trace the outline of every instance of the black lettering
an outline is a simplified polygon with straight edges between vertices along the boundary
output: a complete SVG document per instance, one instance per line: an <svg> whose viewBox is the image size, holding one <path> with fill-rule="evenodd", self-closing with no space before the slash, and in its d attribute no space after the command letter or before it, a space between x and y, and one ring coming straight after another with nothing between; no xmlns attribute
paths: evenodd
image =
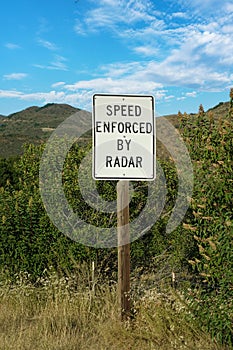
<svg viewBox="0 0 233 350"><path fill-rule="evenodd" d="M118 111L120 110L120 106L118 105L114 105L114 116L116 116Z"/></svg>
<svg viewBox="0 0 233 350"><path fill-rule="evenodd" d="M134 161L132 155L129 160L128 167L130 167L130 166L134 167Z"/></svg>
<svg viewBox="0 0 233 350"><path fill-rule="evenodd" d="M103 122L103 132L107 132L105 131L110 132L110 123L108 122Z"/></svg>
<svg viewBox="0 0 233 350"><path fill-rule="evenodd" d="M142 157L140 156L136 156L136 165L137 169L138 167L142 168Z"/></svg>
<svg viewBox="0 0 233 350"><path fill-rule="evenodd" d="M126 138L125 141L127 147L127 151L129 151L130 147L131 139L127 140Z"/></svg>
<svg viewBox="0 0 233 350"><path fill-rule="evenodd" d="M128 116L134 116L133 111L133 105L129 105L128 108Z"/></svg>
<svg viewBox="0 0 233 350"><path fill-rule="evenodd" d="M140 124L139 131L140 129L140 133L145 133L145 124L146 123L142 122Z"/></svg>
<svg viewBox="0 0 233 350"><path fill-rule="evenodd" d="M121 108L121 115L123 116L127 116L126 108L127 106L126 105L122 105Z"/></svg>
<svg viewBox="0 0 233 350"><path fill-rule="evenodd" d="M96 121L95 124L95 129L97 133L113 133L117 132L122 134L123 133L129 134L133 133L138 134L136 133L147 134L151 134L153 131L153 124L149 122L130 122L128 121L124 122L120 122L113 120L115 121L106 121L108 122L102 121Z"/></svg>
<svg viewBox="0 0 233 350"><path fill-rule="evenodd" d="M137 117L141 115L141 107L138 105L136 105L135 108L135 116L137 116Z"/></svg>
<svg viewBox="0 0 233 350"><path fill-rule="evenodd" d="M131 133L131 123L129 122L125 122L125 133L128 133L126 132Z"/></svg>
<svg viewBox="0 0 233 350"><path fill-rule="evenodd" d="M149 133L147 134L152 133L152 124L150 123L146 123L146 133Z"/></svg>
<svg viewBox="0 0 233 350"><path fill-rule="evenodd" d="M102 132L101 129L101 121L97 121L96 124L96 132Z"/></svg>
<svg viewBox="0 0 233 350"><path fill-rule="evenodd" d="M123 167L127 167L127 165L128 161L126 156L122 156L121 162L121 166Z"/></svg>
<svg viewBox="0 0 233 350"><path fill-rule="evenodd" d="M117 122L112 122L112 132L113 132L117 125Z"/></svg>
<svg viewBox="0 0 233 350"><path fill-rule="evenodd" d="M142 168L142 162L143 160L141 156L136 156L135 158L132 156L129 157L125 156L120 156L122 157L117 156L114 158L111 156L106 156L106 168L113 167L118 167L127 168L125 167L132 168Z"/></svg>
<svg viewBox="0 0 233 350"><path fill-rule="evenodd" d="M112 114L112 106L111 105L107 105L106 109L107 109L108 112L106 114L109 116L113 115Z"/></svg>
<svg viewBox="0 0 233 350"><path fill-rule="evenodd" d="M117 139L117 150L123 150L123 140L121 139Z"/></svg>
<svg viewBox="0 0 233 350"><path fill-rule="evenodd" d="M139 123L135 122L132 124L132 128L134 133L138 133L138 124Z"/></svg>
<svg viewBox="0 0 233 350"><path fill-rule="evenodd" d="M106 156L106 167L112 167L112 156Z"/></svg>
<svg viewBox="0 0 233 350"><path fill-rule="evenodd" d="M124 131L124 123L123 122L119 122L118 127L118 131L119 133L123 133Z"/></svg>
<svg viewBox="0 0 233 350"><path fill-rule="evenodd" d="M116 167L116 166L120 167L120 164L119 157L117 157L115 158L114 167Z"/></svg>
<svg viewBox="0 0 233 350"><path fill-rule="evenodd" d="M115 116L119 115L122 116L137 117L141 116L142 112L141 106L137 105L121 105L115 104L117 105L107 105L106 108L106 115L109 116Z"/></svg>

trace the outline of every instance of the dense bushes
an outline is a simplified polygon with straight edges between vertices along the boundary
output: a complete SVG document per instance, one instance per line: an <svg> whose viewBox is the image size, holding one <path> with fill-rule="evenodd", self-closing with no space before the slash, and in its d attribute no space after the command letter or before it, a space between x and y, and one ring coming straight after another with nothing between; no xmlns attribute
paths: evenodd
<svg viewBox="0 0 233 350"><path fill-rule="evenodd" d="M232 191L233 149L232 145L233 133L233 117L231 106L227 116L214 120L212 113L206 114L201 107L197 117L182 116L181 121L182 134L188 146L190 155L193 161L195 180L194 191L191 206L192 213L186 219L186 228L193 231L193 237L198 248L198 254L193 255L189 262L192 266L197 283L191 293L192 306L196 316L218 340L233 344L233 248L232 207Z"/></svg>
<svg viewBox="0 0 233 350"><path fill-rule="evenodd" d="M24 155L14 165L18 180L17 186L12 185L9 180L5 186L0 188L0 210L1 214L0 231L1 235L0 246L0 265L3 270L12 277L16 273L23 271L28 272L33 280L42 274L45 269L54 268L60 272L70 271L77 262L88 256L87 248L71 241L59 232L50 221L43 206L38 187L39 161L43 147L38 147L31 145L25 147Z"/></svg>
<svg viewBox="0 0 233 350"><path fill-rule="evenodd" d="M33 281L43 273L45 269L53 268L62 273L70 272L83 260L89 261L94 260L97 266L103 270L116 269L117 263L117 254L116 249L96 249L84 246L67 238L52 224L47 215L42 202L39 191L39 162L43 150L43 146L26 145L24 153L13 165L14 177L18 179L17 183L12 182L10 177L0 189L0 209L1 213L0 230L1 234L0 247L0 267L11 276L20 271L25 271L30 274ZM116 213L99 213L84 202L79 187L77 172L79 164L85 153L85 148L80 149L77 145L71 149L66 161L63 174L64 189L67 199L74 210L81 214L80 216L88 222L105 227L109 225L116 225ZM142 266L149 267L154 256L166 250L168 245L165 230L166 219L161 219L153 228L153 229L140 240L136 241L132 244L132 267ZM134 183L134 196L130 206L131 218L137 216L146 201L147 193L147 183ZM168 197L166 211L171 209L175 200L176 184L177 180L174 168L171 164L163 163L164 169L168 184ZM104 199L112 200L116 199L116 182L98 182L97 186Z"/></svg>

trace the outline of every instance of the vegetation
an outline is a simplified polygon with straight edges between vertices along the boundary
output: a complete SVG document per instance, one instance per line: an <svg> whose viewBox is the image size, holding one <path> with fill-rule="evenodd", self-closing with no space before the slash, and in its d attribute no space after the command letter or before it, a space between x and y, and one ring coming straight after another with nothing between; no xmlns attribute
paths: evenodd
<svg viewBox="0 0 233 350"><path fill-rule="evenodd" d="M0 256L1 282L0 289L1 301L0 344L4 344L4 349L9 349L17 343L18 349L35 349L39 348L60 349L129 349L222 349L226 346L233 348L233 272L232 183L233 91L231 90L227 113L216 118L216 108L206 113L201 105L197 115L177 114L180 132L188 148L194 171L194 190L190 206L182 223L171 233L166 233L166 225L175 202L177 191L177 177L173 162L167 158L159 159L166 177L167 191L166 204L160 218L148 233L131 244L132 286L132 302L134 306L131 324L123 326L119 323L115 298L115 289L117 277L117 249L94 249L72 241L59 232L49 219L43 206L38 187L39 164L44 145L25 144L23 155L17 158L1 159L0 164ZM74 210L82 214L85 221L104 227L116 224L116 215L99 213L84 202L79 187L77 174L80 162L91 146L88 142L81 145L74 145L67 156L63 171L63 184L67 199ZM146 183L136 182L130 207L132 219L138 215L145 204L147 193ZM116 198L116 181L97 182L99 193L105 198ZM92 260L95 264L95 276L88 276Z"/></svg>
<svg viewBox="0 0 233 350"><path fill-rule="evenodd" d="M135 299L133 307L136 312L132 321L124 324L120 321L116 300L116 293L115 286L110 287L107 283L96 286L95 290L90 288L91 281L86 265L81 265L79 274L72 275L67 278L59 278L54 273L45 278L38 280L40 287L32 285L25 274L19 275L15 284L7 283L0 285L1 304L0 309L0 348L6 350L10 349L21 350L39 350L43 349L58 350L94 350L98 349L113 350L123 349L142 350L156 349L163 350L187 349L204 350L227 350L227 348L219 345L210 339L209 335L199 329L196 324L187 320L185 306L182 300L173 293L168 294L155 292L145 297Z"/></svg>
<svg viewBox="0 0 233 350"><path fill-rule="evenodd" d="M233 137L233 120L232 95L228 114L215 122L212 113L207 114L201 109L196 119L184 118L181 122L182 132L187 145L193 162L195 181L192 203L184 224L186 229L193 232L193 236L199 251L188 261L193 267L197 282L192 292L193 298L193 306L197 317L201 319L213 336L222 341L233 342L233 287L233 238L232 215L232 191L233 151L232 143Z"/></svg>
<svg viewBox="0 0 233 350"><path fill-rule="evenodd" d="M40 108L35 106L26 109L20 112L15 113L3 118L0 118L0 157L7 158L13 156L17 156L23 154L23 145L26 143L32 143L38 145L46 141L54 129L68 117L80 110L65 104L56 104L50 103Z"/></svg>

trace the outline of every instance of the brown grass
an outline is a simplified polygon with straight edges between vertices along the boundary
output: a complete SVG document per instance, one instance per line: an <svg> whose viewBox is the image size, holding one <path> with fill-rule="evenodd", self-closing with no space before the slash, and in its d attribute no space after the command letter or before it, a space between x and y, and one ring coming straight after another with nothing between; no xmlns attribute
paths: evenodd
<svg viewBox="0 0 233 350"><path fill-rule="evenodd" d="M132 303L136 314L130 323L120 323L115 287L104 285L96 286L95 293L89 287L89 283L79 276L58 279L54 274L48 278L40 281L40 287L35 287L21 278L13 285L9 282L2 282L0 289L0 349L29 350L115 350L147 350L151 349L166 350L178 349L209 350L223 350L224 348L219 346L210 340L209 336L198 329L186 317L187 313L186 308L177 296L171 294L151 292Z"/></svg>

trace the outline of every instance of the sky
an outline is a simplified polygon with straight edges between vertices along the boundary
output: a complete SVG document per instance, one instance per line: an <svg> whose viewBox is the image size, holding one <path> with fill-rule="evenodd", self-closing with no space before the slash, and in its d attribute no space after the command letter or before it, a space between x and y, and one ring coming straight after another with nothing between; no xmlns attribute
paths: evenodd
<svg viewBox="0 0 233 350"><path fill-rule="evenodd" d="M88 111L92 111L92 97L94 93L127 94L149 94L155 97L156 116L180 112L196 113L201 103L205 110L229 99L229 92L233 84L233 4L232 0L116 0L10 0L1 2L0 23L1 28L0 45L0 114L7 115L31 106L42 106L48 103L66 103Z"/></svg>

